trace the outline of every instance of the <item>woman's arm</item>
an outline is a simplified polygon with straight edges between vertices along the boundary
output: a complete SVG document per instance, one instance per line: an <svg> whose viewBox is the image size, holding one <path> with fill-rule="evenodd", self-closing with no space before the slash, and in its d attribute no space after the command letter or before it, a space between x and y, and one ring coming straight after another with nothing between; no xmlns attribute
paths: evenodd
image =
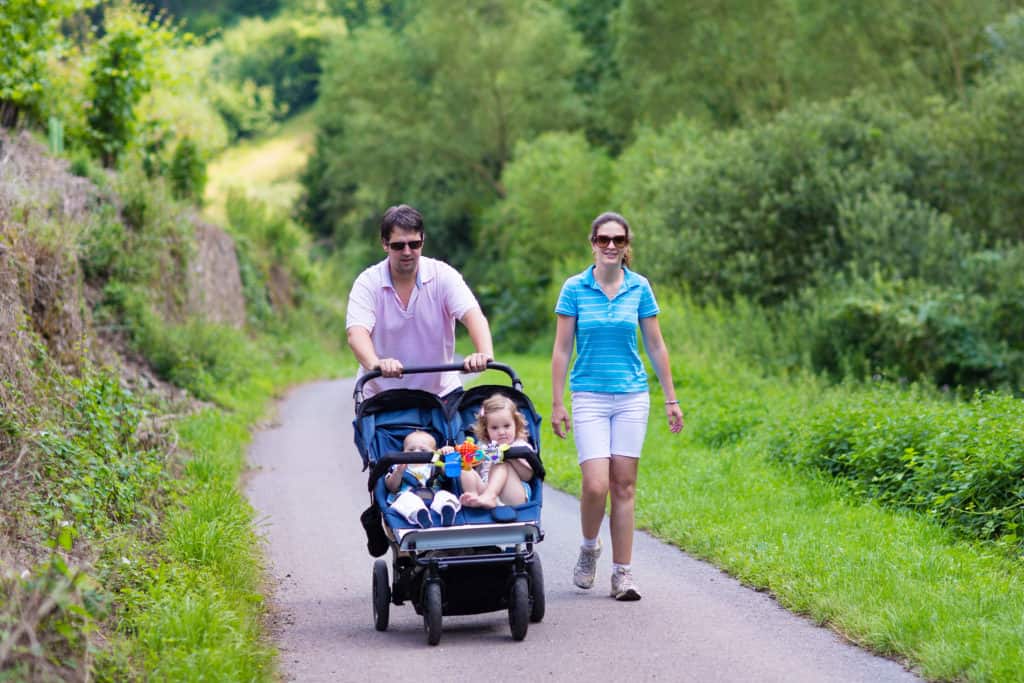
<svg viewBox="0 0 1024 683"><path fill-rule="evenodd" d="M664 342L657 316L653 316L640 319L640 325L645 347L664 393L666 413L672 433L676 433L682 430L684 425L684 418L676 396L667 347Z"/></svg>
<svg viewBox="0 0 1024 683"><path fill-rule="evenodd" d="M552 410L551 419L553 430L558 437L564 438L571 429L571 424L564 404L565 382L574 342L576 317L558 314L557 319L556 334L553 346L551 365L552 377Z"/></svg>

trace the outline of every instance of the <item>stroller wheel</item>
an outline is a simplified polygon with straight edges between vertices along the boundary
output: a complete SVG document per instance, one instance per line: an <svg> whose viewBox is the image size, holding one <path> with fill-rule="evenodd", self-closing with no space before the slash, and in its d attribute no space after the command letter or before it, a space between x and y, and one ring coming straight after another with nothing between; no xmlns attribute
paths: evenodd
<svg viewBox="0 0 1024 683"><path fill-rule="evenodd" d="M519 642L525 638L529 626L530 608L529 581L525 575L519 575L514 578L510 594L509 607L509 621L513 639Z"/></svg>
<svg viewBox="0 0 1024 683"><path fill-rule="evenodd" d="M391 591L389 583L387 564L385 560L379 559L374 562L372 587L374 627L379 631L386 631L389 621L389 610L391 598Z"/></svg>
<svg viewBox="0 0 1024 683"><path fill-rule="evenodd" d="M427 644L432 645L437 645L441 639L442 627L442 606L441 585L437 580L427 582L424 587L423 606L424 629L427 637Z"/></svg>
<svg viewBox="0 0 1024 683"><path fill-rule="evenodd" d="M527 565L530 581L530 621L533 623L539 623L544 618L545 612L545 601L544 582L542 566L540 556L535 551L532 562Z"/></svg>

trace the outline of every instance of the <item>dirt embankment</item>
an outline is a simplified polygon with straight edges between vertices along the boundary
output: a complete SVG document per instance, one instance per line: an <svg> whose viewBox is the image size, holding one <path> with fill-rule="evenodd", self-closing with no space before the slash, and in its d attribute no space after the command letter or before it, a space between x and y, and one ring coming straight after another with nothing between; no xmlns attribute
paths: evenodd
<svg viewBox="0 0 1024 683"><path fill-rule="evenodd" d="M160 382L145 360L129 350L123 335L97 328L91 312L101 296L102 277L89 283L79 260L83 239L91 231L110 229L111 221L121 221L123 204L117 195L71 173L67 161L50 156L44 146L26 132L0 129L0 483L0 570L31 565L39 548L26 541L27 523L18 521L25 503L24 486L32 486L33 452L22 431L47 412L47 403L55 400L52 378L60 374L76 375L87 360L120 369L125 385L160 390L178 401L185 393ZM240 327L245 324L245 308L239 264L232 238L223 230L188 216L184 217L194 226L194 248L175 282L161 283L175 294L175 311L155 311L169 321L181 322L184 317Z"/></svg>
<svg viewBox="0 0 1024 683"><path fill-rule="evenodd" d="M97 229L95 214L104 203L120 207L118 197L69 172L67 162L49 156L44 148L25 132L0 131L0 337L4 341L0 350L0 373L7 379L24 376L34 338L42 341L53 359L72 366L97 343L91 327L87 291L77 254L78 239L84 230ZM184 315L241 328L245 322L245 308L237 256L232 238L220 228L189 217L195 228L195 252L185 273Z"/></svg>

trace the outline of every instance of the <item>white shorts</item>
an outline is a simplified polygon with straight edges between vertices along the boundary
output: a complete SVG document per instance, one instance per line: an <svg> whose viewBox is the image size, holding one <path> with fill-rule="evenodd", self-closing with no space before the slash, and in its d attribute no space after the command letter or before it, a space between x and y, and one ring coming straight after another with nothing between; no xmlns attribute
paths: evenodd
<svg viewBox="0 0 1024 683"><path fill-rule="evenodd" d="M640 457L647 427L650 407L650 396L648 392L625 393L573 392L571 398L573 426L579 462L597 458L609 458L612 454L636 458Z"/></svg>

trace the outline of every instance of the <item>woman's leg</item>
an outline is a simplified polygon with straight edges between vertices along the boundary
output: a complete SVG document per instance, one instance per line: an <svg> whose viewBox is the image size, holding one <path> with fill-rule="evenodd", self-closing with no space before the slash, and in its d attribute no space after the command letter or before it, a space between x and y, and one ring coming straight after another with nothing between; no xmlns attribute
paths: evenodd
<svg viewBox="0 0 1024 683"><path fill-rule="evenodd" d="M582 534L585 539L597 539L604 516L609 490L609 466L610 460L606 458L592 458L581 463L582 481L580 505Z"/></svg>
<svg viewBox="0 0 1024 683"><path fill-rule="evenodd" d="M639 458L614 455L610 459L610 482L609 486L611 502L610 527L612 546L612 561L617 564L627 565L631 563L633 540L635 525L635 497Z"/></svg>
<svg viewBox="0 0 1024 683"><path fill-rule="evenodd" d="M650 398L647 392L616 395L616 406L611 419L611 450L610 481L611 515L610 523L613 551L613 564L627 565L631 563L635 517L635 499L639 460L645 437L650 407Z"/></svg>
<svg viewBox="0 0 1024 683"><path fill-rule="evenodd" d="M576 586L586 589L592 588L595 579L597 562L602 551L598 537L603 520L609 491L610 443L610 411L612 404L610 395L587 392L573 392L572 397L572 414L575 437L582 478L580 503L580 520L583 539L577 561L573 571L573 581Z"/></svg>

